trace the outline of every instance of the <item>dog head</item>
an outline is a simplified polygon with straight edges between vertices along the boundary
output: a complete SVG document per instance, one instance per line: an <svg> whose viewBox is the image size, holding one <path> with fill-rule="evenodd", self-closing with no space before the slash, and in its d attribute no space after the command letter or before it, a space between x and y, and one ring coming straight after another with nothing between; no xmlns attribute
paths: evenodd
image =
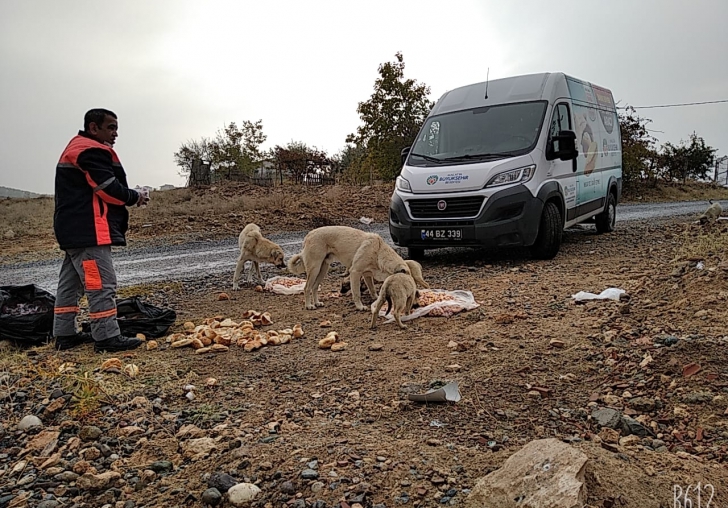
<svg viewBox="0 0 728 508"><path fill-rule="evenodd" d="M286 264L284 258L284 253L282 249L276 247L271 253L269 261L273 264L278 268L285 268Z"/></svg>
<svg viewBox="0 0 728 508"><path fill-rule="evenodd" d="M420 306L419 301L420 297L420 293L419 290L416 290L415 293L415 299L413 303L412 308L419 308Z"/></svg>

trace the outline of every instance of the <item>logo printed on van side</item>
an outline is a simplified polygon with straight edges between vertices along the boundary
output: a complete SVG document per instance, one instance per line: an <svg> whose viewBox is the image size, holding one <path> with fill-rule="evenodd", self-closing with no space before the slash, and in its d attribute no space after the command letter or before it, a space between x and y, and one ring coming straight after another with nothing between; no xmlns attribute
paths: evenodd
<svg viewBox="0 0 728 508"><path fill-rule="evenodd" d="M426 181L427 185L434 185L438 180L438 176L436 175L432 175L428 177Z"/></svg>

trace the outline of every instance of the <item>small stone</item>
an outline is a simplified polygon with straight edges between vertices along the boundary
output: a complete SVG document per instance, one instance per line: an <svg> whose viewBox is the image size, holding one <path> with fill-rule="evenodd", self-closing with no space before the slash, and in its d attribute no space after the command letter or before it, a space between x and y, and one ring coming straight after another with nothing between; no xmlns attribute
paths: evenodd
<svg viewBox="0 0 728 508"><path fill-rule="evenodd" d="M639 412L646 413L651 412L655 410L656 404L655 400L650 398L644 397L637 397L629 401L629 405L634 409Z"/></svg>
<svg viewBox="0 0 728 508"><path fill-rule="evenodd" d="M383 344L379 343L374 343L370 345L369 344L368 350L371 351L379 351L383 350L384 347Z"/></svg>
<svg viewBox="0 0 728 508"><path fill-rule="evenodd" d="M210 476L208 483L208 487L214 488L218 490L219 492L224 493L228 492L230 488L239 483L231 475L223 473L215 473Z"/></svg>
<svg viewBox="0 0 728 508"><path fill-rule="evenodd" d="M230 297L227 293L223 292L218 295L218 301L225 301L230 300Z"/></svg>
<svg viewBox="0 0 728 508"><path fill-rule="evenodd" d="M623 447L634 447L641 444L641 437L634 435L630 435L619 439L619 445Z"/></svg>
<svg viewBox="0 0 728 508"><path fill-rule="evenodd" d="M310 485L311 492L314 493L318 493L322 491L325 486L324 482L317 481Z"/></svg>
<svg viewBox="0 0 728 508"><path fill-rule="evenodd" d="M449 372L456 372L461 370L463 368L458 364L452 364L445 367L445 370Z"/></svg>
<svg viewBox="0 0 728 508"><path fill-rule="evenodd" d="M319 475L319 474L316 470L310 469L306 469L301 472L301 477L305 480L314 480L318 479Z"/></svg>
<svg viewBox="0 0 728 508"><path fill-rule="evenodd" d="M58 502L54 500L45 500L36 505L36 508L55 508L59 506Z"/></svg>
<svg viewBox="0 0 728 508"><path fill-rule="evenodd" d="M222 498L222 494L218 489L214 488L209 488L203 492L201 499L202 503L207 506L217 506L221 502Z"/></svg>
<svg viewBox="0 0 728 508"><path fill-rule="evenodd" d="M117 480L121 478L121 473L114 471L108 471L108 472L97 474L86 473L77 480L77 485L81 490L94 491L103 490L107 488Z"/></svg>
<svg viewBox="0 0 728 508"><path fill-rule="evenodd" d="M64 393L62 389L58 388L57 388L53 390L50 396L50 399L53 400L63 397Z"/></svg>
<svg viewBox="0 0 728 508"><path fill-rule="evenodd" d="M26 415L18 424L18 430L25 431L32 427L41 426L43 425L41 420L37 416L33 415Z"/></svg>
<svg viewBox="0 0 728 508"><path fill-rule="evenodd" d="M641 438L651 436L649 437L654 437L653 432L647 427L643 425L636 420L626 415L621 417L621 426L623 434L628 435L635 435Z"/></svg>
<svg viewBox="0 0 728 508"><path fill-rule="evenodd" d="M157 473L163 473L170 472L173 468L173 464L169 461L164 460L162 461L157 461L152 463L150 467L151 470Z"/></svg>
<svg viewBox="0 0 728 508"><path fill-rule="evenodd" d="M76 481L79 477L79 475L71 471L65 471L54 476L54 480L61 482L68 483Z"/></svg>
<svg viewBox="0 0 728 508"><path fill-rule="evenodd" d="M101 429L95 426L83 426L79 432L78 436L84 441L96 441L101 437L103 433Z"/></svg>
<svg viewBox="0 0 728 508"><path fill-rule="evenodd" d="M610 428L605 427L601 429L598 435L600 439L604 442L612 444L618 444L620 437L619 433L615 430Z"/></svg>
<svg viewBox="0 0 728 508"><path fill-rule="evenodd" d="M551 339L549 343L550 346L556 348L562 348L565 346L565 342L563 340L557 339Z"/></svg>
<svg viewBox="0 0 728 508"><path fill-rule="evenodd" d="M281 492L288 495L295 495L296 493L296 489L292 482L290 481L285 481L281 484L280 488Z"/></svg>
<svg viewBox="0 0 728 508"><path fill-rule="evenodd" d="M94 461L101 457L101 453L98 449L94 447L83 449L79 454L84 460L89 461Z"/></svg>
<svg viewBox="0 0 728 508"><path fill-rule="evenodd" d="M244 506L251 501L261 492L260 488L253 484L249 483L239 483L231 488L227 493L229 502L234 506Z"/></svg>
<svg viewBox="0 0 728 508"><path fill-rule="evenodd" d="M614 409L606 408L594 411L591 416L599 427L605 427L613 429L619 428L621 424L621 413Z"/></svg>

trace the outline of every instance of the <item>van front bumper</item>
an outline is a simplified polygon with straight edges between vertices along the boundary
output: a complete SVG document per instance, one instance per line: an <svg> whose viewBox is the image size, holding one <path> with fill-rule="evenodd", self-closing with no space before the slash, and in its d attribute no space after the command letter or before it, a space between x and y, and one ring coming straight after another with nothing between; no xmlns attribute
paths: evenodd
<svg viewBox="0 0 728 508"><path fill-rule="evenodd" d="M411 206L421 206L422 200L430 201L434 199L426 195L401 195L395 191L390 202L389 224L390 234L394 243L399 246L429 249L458 246L504 247L511 246L529 246L535 243L544 203L525 187L521 185L496 192L486 199L477 216L469 218L450 217L446 218L437 218L437 213L431 211L422 219L410 217L405 201ZM439 197L446 202L458 199L458 195L449 195Z"/></svg>

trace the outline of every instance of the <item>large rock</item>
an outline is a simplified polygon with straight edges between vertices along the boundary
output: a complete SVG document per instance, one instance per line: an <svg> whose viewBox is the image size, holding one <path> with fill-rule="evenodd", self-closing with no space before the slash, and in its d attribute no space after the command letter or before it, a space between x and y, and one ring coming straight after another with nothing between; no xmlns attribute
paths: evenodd
<svg viewBox="0 0 728 508"><path fill-rule="evenodd" d="M584 483L584 472L587 456L580 451L556 439L544 439L531 442L510 457L501 468L478 480L465 504L466 508L582 508L586 499L586 491Z"/></svg>

